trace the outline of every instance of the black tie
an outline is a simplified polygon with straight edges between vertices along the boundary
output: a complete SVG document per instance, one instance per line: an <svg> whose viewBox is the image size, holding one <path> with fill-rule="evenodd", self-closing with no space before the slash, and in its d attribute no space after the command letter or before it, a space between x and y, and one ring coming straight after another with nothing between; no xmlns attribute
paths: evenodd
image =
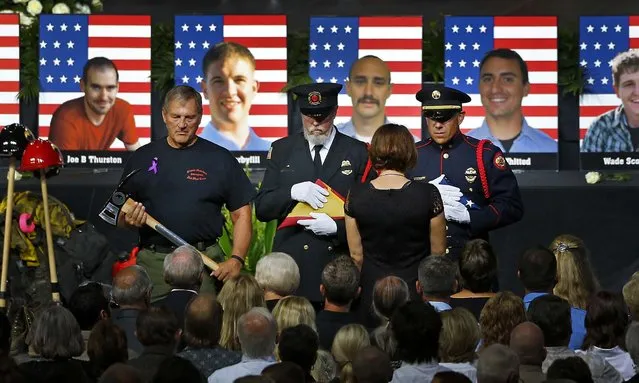
<svg viewBox="0 0 639 383"><path fill-rule="evenodd" d="M323 147L323 145L315 145L314 148L314 153L315 151L314 158L314 162L315 176L316 180L320 176L322 168L322 162L320 154L320 151Z"/></svg>

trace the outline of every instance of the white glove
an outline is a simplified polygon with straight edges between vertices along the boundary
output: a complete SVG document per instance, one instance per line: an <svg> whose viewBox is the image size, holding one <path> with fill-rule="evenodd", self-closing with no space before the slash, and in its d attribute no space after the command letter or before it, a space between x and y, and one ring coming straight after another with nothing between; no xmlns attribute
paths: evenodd
<svg viewBox="0 0 639 383"><path fill-rule="evenodd" d="M320 186L310 181L298 183L291 187L291 198L297 201L304 202L310 205L313 209L317 209L323 207L327 200L326 196L330 195L328 191Z"/></svg>
<svg viewBox="0 0 639 383"><path fill-rule="evenodd" d="M310 213L310 215L313 219L298 220L298 224L305 226L305 229L313 231L314 234L319 235L329 235L337 233L337 226L335 221L331 217L324 213Z"/></svg>
<svg viewBox="0 0 639 383"><path fill-rule="evenodd" d="M461 196L463 195L460 189L457 187L450 185L441 184L441 182L445 176L444 173L437 178L428 182L437 187L438 190L444 203L445 204L454 205L454 203L459 201Z"/></svg>
<svg viewBox="0 0 639 383"><path fill-rule="evenodd" d="M470 215L468 210L461 202L457 202L454 204L444 204L444 211L445 217L447 221L455 221L461 223L470 223Z"/></svg>

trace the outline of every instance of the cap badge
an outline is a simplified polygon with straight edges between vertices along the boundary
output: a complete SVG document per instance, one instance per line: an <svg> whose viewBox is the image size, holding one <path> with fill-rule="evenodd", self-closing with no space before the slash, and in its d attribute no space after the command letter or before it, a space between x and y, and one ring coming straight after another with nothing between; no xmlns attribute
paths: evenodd
<svg viewBox="0 0 639 383"><path fill-rule="evenodd" d="M313 91L308 94L308 101L309 105L316 106L321 104L322 98L321 93L316 91Z"/></svg>
<svg viewBox="0 0 639 383"><path fill-rule="evenodd" d="M438 90L434 90L431 95L433 99L437 100L440 99L441 95L441 94Z"/></svg>

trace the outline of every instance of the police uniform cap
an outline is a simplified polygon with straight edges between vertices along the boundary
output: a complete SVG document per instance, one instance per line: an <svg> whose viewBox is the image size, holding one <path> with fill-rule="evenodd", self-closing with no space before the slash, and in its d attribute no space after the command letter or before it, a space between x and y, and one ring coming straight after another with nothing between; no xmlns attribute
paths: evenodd
<svg viewBox="0 0 639 383"><path fill-rule="evenodd" d="M338 95L342 88L342 84L328 83L312 83L297 86L291 89L292 93L297 96L297 100L301 113L309 116L322 115L330 111L336 106L338 105Z"/></svg>
<svg viewBox="0 0 639 383"><path fill-rule="evenodd" d="M471 97L466 93L453 88L451 88L439 85L424 85L421 90L417 92L416 97L422 104L422 110L438 110L455 109L460 110L463 103L471 102Z"/></svg>

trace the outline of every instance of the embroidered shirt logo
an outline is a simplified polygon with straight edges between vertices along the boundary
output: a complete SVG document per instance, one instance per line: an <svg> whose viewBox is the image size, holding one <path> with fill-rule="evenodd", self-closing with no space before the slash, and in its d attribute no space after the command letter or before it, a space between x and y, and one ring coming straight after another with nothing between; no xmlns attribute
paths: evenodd
<svg viewBox="0 0 639 383"><path fill-rule="evenodd" d="M188 169L186 172L186 178L187 180L198 181L203 181L207 179L207 172L201 169Z"/></svg>

